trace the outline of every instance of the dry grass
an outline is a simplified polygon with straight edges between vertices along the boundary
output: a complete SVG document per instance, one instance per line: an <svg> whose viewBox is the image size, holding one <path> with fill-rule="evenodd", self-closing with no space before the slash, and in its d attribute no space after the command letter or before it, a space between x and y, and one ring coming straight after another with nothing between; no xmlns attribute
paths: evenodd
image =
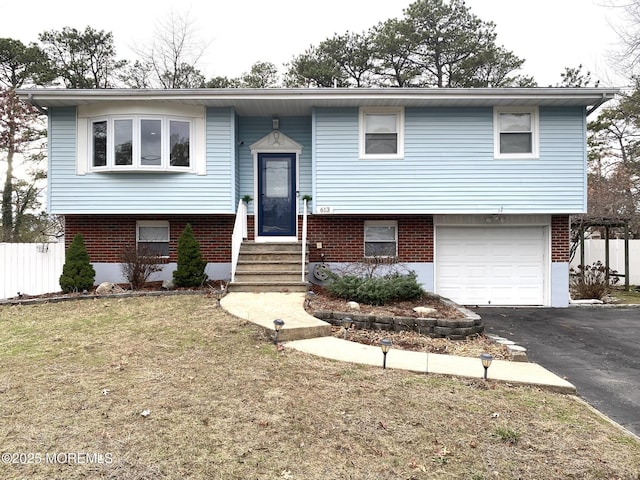
<svg viewBox="0 0 640 480"><path fill-rule="evenodd" d="M331 362L286 349L278 353L260 330L215 308L215 301L204 296L169 297L79 301L47 305L0 307L0 438L2 451L40 454L43 463L22 465L0 464L0 478L59 479L90 478L137 479L418 479L441 478L461 479L527 478L640 479L640 445L572 398L535 389ZM107 454L112 461L105 464L46 464L45 454L77 452ZM140 415L144 409L151 411L147 418Z"/></svg>

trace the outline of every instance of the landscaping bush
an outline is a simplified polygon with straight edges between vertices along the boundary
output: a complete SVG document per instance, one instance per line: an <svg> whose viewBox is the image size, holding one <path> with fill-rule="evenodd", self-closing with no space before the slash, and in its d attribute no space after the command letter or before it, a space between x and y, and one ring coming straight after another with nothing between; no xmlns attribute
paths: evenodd
<svg viewBox="0 0 640 480"><path fill-rule="evenodd" d="M135 245L128 245L121 254L121 269L123 276L127 279L131 286L132 290L138 290L142 288L152 273L162 271L162 257L158 255L147 245L140 245L137 249Z"/></svg>
<svg viewBox="0 0 640 480"><path fill-rule="evenodd" d="M332 279L327 288L331 294L343 299L371 305L382 305L394 301L408 300L419 298L424 292L422 288L418 283L416 274L412 273L405 275L395 273L393 274L377 277L370 277L364 278L351 275L340 276L336 275L332 275Z"/></svg>
<svg viewBox="0 0 640 480"><path fill-rule="evenodd" d="M191 225L188 224L178 239L177 258L177 267L173 274L174 283L176 287L197 287L202 286L207 279L205 271L207 262L202 257L199 244L194 235Z"/></svg>
<svg viewBox="0 0 640 480"><path fill-rule="evenodd" d="M95 271L92 265L84 243L83 235L79 233L75 235L65 254L65 261L59 281L62 290L66 293L87 290L93 287L95 278Z"/></svg>
<svg viewBox="0 0 640 480"><path fill-rule="evenodd" d="M599 260L591 265L578 265L577 270L571 269L570 289L571 289L572 298L577 299L597 299L602 300L611 293L611 285L617 284L619 280L618 276L614 276L617 272L614 270L609 269L609 280L607 283L607 274L606 267Z"/></svg>

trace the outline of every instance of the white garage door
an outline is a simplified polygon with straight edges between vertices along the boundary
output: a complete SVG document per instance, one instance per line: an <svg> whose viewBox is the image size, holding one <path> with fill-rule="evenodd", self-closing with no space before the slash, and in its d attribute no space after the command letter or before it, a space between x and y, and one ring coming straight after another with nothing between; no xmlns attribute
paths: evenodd
<svg viewBox="0 0 640 480"><path fill-rule="evenodd" d="M544 301L544 268L545 236L543 227L438 227L436 231L436 292L463 305L542 305Z"/></svg>

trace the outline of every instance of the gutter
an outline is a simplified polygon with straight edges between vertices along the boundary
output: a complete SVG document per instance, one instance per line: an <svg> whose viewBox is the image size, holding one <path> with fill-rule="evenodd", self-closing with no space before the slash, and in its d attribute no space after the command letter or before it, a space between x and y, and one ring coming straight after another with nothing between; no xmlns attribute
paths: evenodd
<svg viewBox="0 0 640 480"><path fill-rule="evenodd" d="M48 115L48 110L43 107L36 102L33 98L33 94L29 93L27 100L29 104L30 104L34 107L35 107L38 112L44 115Z"/></svg>

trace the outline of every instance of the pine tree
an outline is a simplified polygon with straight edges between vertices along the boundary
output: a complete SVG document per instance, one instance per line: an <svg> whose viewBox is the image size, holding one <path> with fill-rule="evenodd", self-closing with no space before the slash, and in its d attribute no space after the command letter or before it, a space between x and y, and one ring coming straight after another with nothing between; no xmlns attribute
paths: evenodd
<svg viewBox="0 0 640 480"><path fill-rule="evenodd" d="M64 293L87 290L93 286L95 277L95 271L92 265L84 243L83 234L76 234L66 252L62 274L59 280L60 285Z"/></svg>
<svg viewBox="0 0 640 480"><path fill-rule="evenodd" d="M194 235L191 225L188 223L178 240L177 257L177 267L173 274L174 284L178 287L199 287L207 280L207 276L204 271L207 263L202 257L199 244Z"/></svg>

